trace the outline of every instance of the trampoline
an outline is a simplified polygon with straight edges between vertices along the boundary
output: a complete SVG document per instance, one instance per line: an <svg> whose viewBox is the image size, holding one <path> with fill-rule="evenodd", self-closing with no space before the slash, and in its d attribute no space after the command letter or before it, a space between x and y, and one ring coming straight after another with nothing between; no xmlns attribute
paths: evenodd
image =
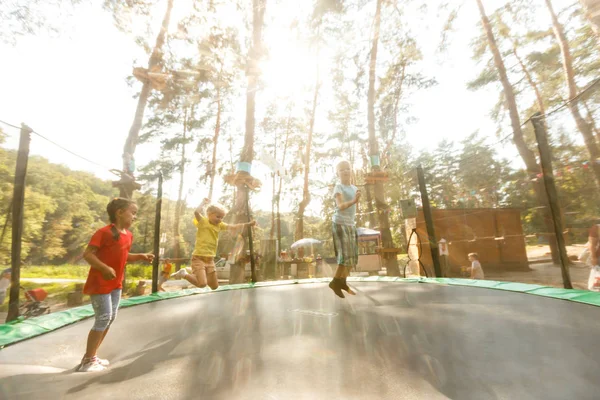
<svg viewBox="0 0 600 400"><path fill-rule="evenodd" d="M350 282L358 295L342 300L333 295L324 281L313 280L302 284L266 285L245 290L225 290L158 301L122 309L98 355L112 360L110 369L97 373L75 373L75 368L80 359L92 321L85 320L0 349L0 399L7 399L288 399L593 399L600 393L599 367L600 307L523 293L450 284L426 283L422 280L364 279ZM577 291L562 291L567 296L586 295Z"/></svg>

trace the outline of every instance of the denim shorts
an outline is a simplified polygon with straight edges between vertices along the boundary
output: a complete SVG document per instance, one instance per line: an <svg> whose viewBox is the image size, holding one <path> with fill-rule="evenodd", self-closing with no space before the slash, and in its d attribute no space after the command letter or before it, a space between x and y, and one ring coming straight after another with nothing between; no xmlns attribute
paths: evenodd
<svg viewBox="0 0 600 400"><path fill-rule="evenodd" d="M116 318L122 291L121 289L116 289L107 294L102 294L90 295L92 305L95 315L95 322L92 328L95 331L104 331L109 328L109 327Z"/></svg>

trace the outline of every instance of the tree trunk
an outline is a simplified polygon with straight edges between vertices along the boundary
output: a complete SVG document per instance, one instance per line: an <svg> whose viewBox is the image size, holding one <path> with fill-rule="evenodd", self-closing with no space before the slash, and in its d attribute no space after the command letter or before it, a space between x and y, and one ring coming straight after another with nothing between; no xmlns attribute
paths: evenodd
<svg viewBox="0 0 600 400"><path fill-rule="evenodd" d="M178 260L181 258L180 249L180 220L181 212L183 207L182 198L185 170L185 149L186 145L188 120L187 115L188 111L186 107L184 111L183 135L181 155L179 170L180 176L177 201L175 211L173 241L173 246L174 258L177 259L176 263L176 271L180 270L181 262Z"/></svg>
<svg viewBox="0 0 600 400"><path fill-rule="evenodd" d="M372 184L365 184L364 187L366 199L369 227L371 229L375 229L377 226L373 205L372 192ZM366 151L363 146L362 151L363 162L365 173L369 173L369 159L366 153Z"/></svg>
<svg viewBox="0 0 600 400"><path fill-rule="evenodd" d="M283 176L280 174L278 190L277 189L276 200L277 226L277 243L281 252L281 224L280 203L282 190L283 180ZM291 134L292 111L290 107L288 118L286 130L286 134L282 158L282 166L285 170L285 164L289 142L290 132Z"/></svg>
<svg viewBox="0 0 600 400"><path fill-rule="evenodd" d="M210 180L210 184L209 189L208 198L211 202L213 200L213 196L214 182L216 174L217 150L221 124L221 115L222 107L220 93L220 86L217 86L217 112L215 128L213 139L213 147L211 163Z"/></svg>
<svg viewBox="0 0 600 400"><path fill-rule="evenodd" d="M274 170L272 173L272 190L271 213L271 223L270 236L270 240L273 240L275 235L276 216L275 212L276 192L277 187L276 186L276 180L277 174ZM277 133L275 133L274 142L274 159L277 160Z"/></svg>
<svg viewBox="0 0 600 400"><path fill-rule="evenodd" d="M143 118L148 99L151 89L151 83L147 78L143 83L142 89L139 96L134 119L124 146L123 153L123 172L132 175L133 173L132 168L130 168L130 164L134 157L136 147L138 142L139 134L142 126ZM170 21L174 0L168 0L167 9L163 18L161 28L157 36L155 45L148 64L148 71L155 71L160 65L162 61L162 48L164 44ZM131 184L123 184L119 186L121 197L132 198L134 187L132 181Z"/></svg>
<svg viewBox="0 0 600 400"><path fill-rule="evenodd" d="M295 234L295 241L304 238L304 215L306 208L310 202L309 182L310 158L312 151L312 142L316 112L320 87L320 81L319 64L318 60L319 56L319 45L317 42L317 46L316 55L317 53L316 78L309 127L309 132L305 148L304 161L304 174L303 197L299 205ZM317 30L317 39L319 36L320 24Z"/></svg>
<svg viewBox="0 0 600 400"><path fill-rule="evenodd" d="M280 206L280 202L278 197L276 203L277 224L276 228L277 230L277 242L280 253L282 251L281 244L281 223Z"/></svg>
<svg viewBox="0 0 600 400"><path fill-rule="evenodd" d="M276 198L275 200L276 192L276 178L277 174L274 172L272 172L272 190L271 213L271 224L269 238L271 240L273 240L275 236L276 224L276 217L275 206Z"/></svg>
<svg viewBox="0 0 600 400"><path fill-rule="evenodd" d="M407 64L403 63L402 70L399 83L394 95L393 120L393 129L391 138L389 138L385 149L383 153L385 159L389 161L389 153L397 135L397 120L399 104L402 94L402 89L405 78L405 73L406 65Z"/></svg>
<svg viewBox="0 0 600 400"><path fill-rule="evenodd" d="M379 146L375 132L375 116L374 112L375 98L376 68L379 35L381 20L380 16L381 12L381 6L382 0L377 0L376 7L376 11L374 19L374 35L370 54L369 75L368 100L368 121L369 143L369 156L379 155Z"/></svg>
<svg viewBox="0 0 600 400"><path fill-rule="evenodd" d="M368 99L368 121L369 143L369 157L379 157L379 146L377 138L375 134L375 114L374 110L375 104L376 67L379 35L381 22L381 12L382 0L377 0L375 17L374 18L374 34L370 56ZM383 248L395 248L392 237L389 225L388 206L385 200L385 189L382 181L375 181L374 190L375 202L379 224L378 228L381 234ZM384 261L388 276L399 276L400 274L396 253L383 253ZM379 163L374 163L371 159L372 171L379 171L381 168Z"/></svg>
<svg viewBox="0 0 600 400"><path fill-rule="evenodd" d="M538 106L538 110L544 117L546 112L543 99L541 93L537 84L530 73L522 59L519 55L517 49L517 45L515 41L513 44L513 54L517 60L525 76L527 81L534 91L536 98L536 102ZM546 118L542 118L542 123L547 131L547 122Z"/></svg>
<svg viewBox="0 0 600 400"><path fill-rule="evenodd" d="M589 122L591 126L595 135L597 142L600 143L600 131L597 127L593 118L592 112L591 111L586 101L582 102L585 108L589 118L588 124Z"/></svg>
<svg viewBox="0 0 600 400"><path fill-rule="evenodd" d="M569 97L568 107L583 138L590 157L592 167L598 188L600 188L600 165L596 162L600 156L600 152L593 134L592 125L585 120L580 112L577 98L578 92L574 76L573 63L569 45L563 26L559 22L552 5L551 0L545 0L549 12L552 20L554 33L560 47L563 60L563 67L568 88Z"/></svg>
<svg viewBox="0 0 600 400"><path fill-rule="evenodd" d="M255 99L258 86L259 72L258 62L263 51L262 46L262 33L265 10L266 0L253 0L253 38L252 45L248 54L248 65L246 73L247 77L248 85L246 97L246 116L244 145L240 157L240 162L252 163L254 155L255 112ZM246 208L247 200L247 189L242 185L237 188L236 201L234 207L236 215L235 220L236 223L247 221L248 216Z"/></svg>
<svg viewBox="0 0 600 400"><path fill-rule="evenodd" d="M497 46L495 38L488 18L486 14L481 0L476 0L480 13L483 27L485 31L489 47L493 55L494 63L498 72L503 88L507 107L509 111L513 133L513 140L517 148L519 153L525 164L530 178L536 178L541 173L541 169L537 163L535 154L528 148L523 135L514 92L513 88L508 79L503 59ZM544 207L543 212L544 225L547 233L553 232L553 224L550 212L548 200L544 192L543 181L538 179L533 185L534 190L539 203ZM549 235L548 238L553 260L556 264L559 260L558 248L556 239L553 235Z"/></svg>
<svg viewBox="0 0 600 400"><path fill-rule="evenodd" d="M532 88L534 90L539 111L543 115L545 115L545 108L543 100L538 86L521 58L518 53L516 42L513 45L513 53L517 60L528 82ZM545 117L543 121L545 125L546 123Z"/></svg>
<svg viewBox="0 0 600 400"><path fill-rule="evenodd" d="M148 218L146 218L145 221L144 229L144 233L143 246L144 252L148 251L147 249L147 245L148 227Z"/></svg>

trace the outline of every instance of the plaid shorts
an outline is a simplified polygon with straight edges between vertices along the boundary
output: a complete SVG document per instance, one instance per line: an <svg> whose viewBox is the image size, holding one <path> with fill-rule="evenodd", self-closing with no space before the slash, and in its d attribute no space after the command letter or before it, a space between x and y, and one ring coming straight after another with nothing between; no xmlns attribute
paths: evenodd
<svg viewBox="0 0 600 400"><path fill-rule="evenodd" d="M358 260L358 238L357 231L355 226L343 225L332 222L333 241L337 264L350 268L356 267Z"/></svg>

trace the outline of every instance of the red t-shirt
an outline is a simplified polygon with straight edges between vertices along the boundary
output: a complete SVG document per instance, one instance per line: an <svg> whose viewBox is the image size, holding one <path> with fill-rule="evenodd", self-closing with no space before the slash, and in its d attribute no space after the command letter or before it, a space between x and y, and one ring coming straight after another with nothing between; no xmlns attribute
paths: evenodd
<svg viewBox="0 0 600 400"><path fill-rule="evenodd" d="M84 288L84 294L107 294L116 289L122 288L122 282L127 259L133 240L132 232L120 233L118 240L115 240L111 229L113 225L111 224L100 229L93 235L88 245L99 248L96 254L98 259L115 270L116 274L116 278L111 280L107 280L102 276L101 272L93 268L90 269Z"/></svg>

